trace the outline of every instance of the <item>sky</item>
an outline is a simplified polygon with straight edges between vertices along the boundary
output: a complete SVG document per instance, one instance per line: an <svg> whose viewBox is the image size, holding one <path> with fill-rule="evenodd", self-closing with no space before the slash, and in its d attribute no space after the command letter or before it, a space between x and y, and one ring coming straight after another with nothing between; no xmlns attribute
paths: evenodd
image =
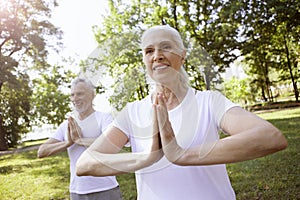
<svg viewBox="0 0 300 200"><path fill-rule="evenodd" d="M101 25L102 15L108 14L108 8L107 1L103 0L84 0L86 1L78 0L58 0L59 6L53 10L51 22L57 27L58 27L64 32L63 41L65 46L65 50L59 55L69 56L80 59L84 59L96 48L97 44L94 37L92 30L92 25Z"/></svg>

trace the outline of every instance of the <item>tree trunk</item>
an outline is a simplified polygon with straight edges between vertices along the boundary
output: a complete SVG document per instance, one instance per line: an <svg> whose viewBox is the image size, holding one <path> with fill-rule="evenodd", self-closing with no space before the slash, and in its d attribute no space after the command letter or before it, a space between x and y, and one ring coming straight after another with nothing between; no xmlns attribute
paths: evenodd
<svg viewBox="0 0 300 200"><path fill-rule="evenodd" d="M296 101L297 102L299 101L298 96L299 98L299 93L296 82L295 81L292 69L289 53L289 50L287 44L286 38L284 35L284 41L286 53L288 67L290 75L292 80L292 84L294 89L294 93ZM296 64L297 66L297 63Z"/></svg>
<svg viewBox="0 0 300 200"><path fill-rule="evenodd" d="M297 82L294 83L294 88L295 94L296 102L299 102L299 90L297 86ZM294 62L294 67L297 68L298 64L298 62Z"/></svg>
<svg viewBox="0 0 300 200"><path fill-rule="evenodd" d="M273 102L273 100L272 96L270 92L271 90L271 86L270 81L268 76L269 72L267 61L265 59L265 63L262 63L263 71L262 69L263 74L264 78L263 76L264 83L266 87L266 90L265 90L267 97L267 101L269 102Z"/></svg>
<svg viewBox="0 0 300 200"><path fill-rule="evenodd" d="M5 137L6 133L6 132L3 126L3 119L1 115L0 116L0 151L3 151L8 150L8 145Z"/></svg>
<svg viewBox="0 0 300 200"><path fill-rule="evenodd" d="M268 99L266 98L263 85L261 85L262 99L263 97L264 102L267 102Z"/></svg>

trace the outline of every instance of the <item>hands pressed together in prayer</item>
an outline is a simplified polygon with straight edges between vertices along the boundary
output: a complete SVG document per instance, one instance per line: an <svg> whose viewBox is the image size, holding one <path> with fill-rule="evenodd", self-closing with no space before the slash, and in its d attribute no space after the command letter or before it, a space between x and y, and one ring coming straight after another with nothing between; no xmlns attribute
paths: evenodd
<svg viewBox="0 0 300 200"><path fill-rule="evenodd" d="M80 143L80 142L83 137L83 135L81 129L78 124L74 118L70 116L68 119L68 142L70 146L75 143Z"/></svg>
<svg viewBox="0 0 300 200"><path fill-rule="evenodd" d="M168 112L165 97L163 93L158 93L154 95L153 112L153 144L154 144L152 148L153 150L162 151L162 154L165 155L168 160L173 163L178 163L185 150L178 145L172 126L169 120Z"/></svg>
<svg viewBox="0 0 300 200"><path fill-rule="evenodd" d="M81 129L77 123L74 118L70 117L68 119L67 135L67 139L63 141L58 140L53 138L49 138L45 143L41 145L38 151L38 157L41 158L53 155L66 150L69 147L75 143L77 143L77 144L81 141L83 136L82 133Z"/></svg>

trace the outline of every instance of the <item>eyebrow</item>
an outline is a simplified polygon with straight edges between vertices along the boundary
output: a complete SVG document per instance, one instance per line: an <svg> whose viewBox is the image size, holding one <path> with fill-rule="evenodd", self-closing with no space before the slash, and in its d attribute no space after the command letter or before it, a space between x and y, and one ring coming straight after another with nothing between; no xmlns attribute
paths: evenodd
<svg viewBox="0 0 300 200"><path fill-rule="evenodd" d="M158 45L169 44L171 44L175 42L171 40L164 40L160 42L159 41ZM156 45L152 44L149 44L149 45L142 48L142 49L146 49L151 48Z"/></svg>

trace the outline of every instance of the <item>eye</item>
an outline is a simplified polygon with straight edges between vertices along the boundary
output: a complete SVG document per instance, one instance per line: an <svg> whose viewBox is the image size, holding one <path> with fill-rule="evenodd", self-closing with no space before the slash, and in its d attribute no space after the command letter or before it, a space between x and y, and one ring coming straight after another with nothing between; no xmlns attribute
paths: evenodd
<svg viewBox="0 0 300 200"><path fill-rule="evenodd" d="M166 44L162 46L163 51L164 50L168 50L172 48L172 46L168 44Z"/></svg>
<svg viewBox="0 0 300 200"><path fill-rule="evenodd" d="M148 48L144 50L145 54L149 54L153 53L154 50L152 48Z"/></svg>

